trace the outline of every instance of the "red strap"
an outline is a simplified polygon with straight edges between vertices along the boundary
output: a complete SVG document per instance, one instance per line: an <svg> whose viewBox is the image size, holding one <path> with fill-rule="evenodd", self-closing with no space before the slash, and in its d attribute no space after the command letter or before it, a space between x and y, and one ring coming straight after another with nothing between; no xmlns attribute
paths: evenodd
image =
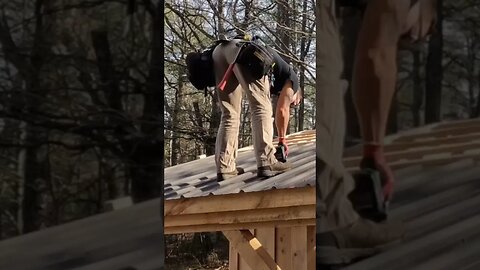
<svg viewBox="0 0 480 270"><path fill-rule="evenodd" d="M231 64L230 64L223 77L218 86L218 88L222 91L223 91L225 87L227 82L233 71L233 66L234 68L235 63Z"/></svg>

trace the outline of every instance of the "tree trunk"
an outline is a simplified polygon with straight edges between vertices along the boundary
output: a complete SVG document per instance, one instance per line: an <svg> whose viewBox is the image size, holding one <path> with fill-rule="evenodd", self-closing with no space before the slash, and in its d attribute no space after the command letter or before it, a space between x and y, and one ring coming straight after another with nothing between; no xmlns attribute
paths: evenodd
<svg viewBox="0 0 480 270"><path fill-rule="evenodd" d="M181 143L182 139L179 135L179 129L180 131L183 127L184 104L184 84L182 81L183 72L181 71L182 67L179 67L178 82L178 87L176 91L175 98L174 109L172 117L171 127L172 133L172 145L171 162L172 166L182 163L182 157L183 157L181 149Z"/></svg>
<svg viewBox="0 0 480 270"><path fill-rule="evenodd" d="M152 44L150 58L150 66L147 81L146 92L144 95L145 105L144 105L141 129L143 136L136 141L132 146L131 164L129 170L132 182L132 195L134 202L138 202L150 199L156 198L163 193L163 184L164 172L163 168L164 156L164 118L163 51L162 41L164 37L163 31L164 23L161 14L163 11L163 2L157 4L155 16L153 17L152 38ZM163 213L163 207L160 212Z"/></svg>
<svg viewBox="0 0 480 270"><path fill-rule="evenodd" d="M280 44L279 49L281 51L287 52L290 51L291 39L286 29L284 28L289 28L291 24L290 17L290 12L289 14L290 9L288 0L277 0L277 10L278 14L277 21L277 31L279 39L277 44Z"/></svg>
<svg viewBox="0 0 480 270"><path fill-rule="evenodd" d="M429 47L426 68L425 114L425 123L427 124L441 121L441 106L443 74L442 60L443 56L443 0L438 0L437 5L437 13L438 19L435 32L431 37L429 43Z"/></svg>
<svg viewBox="0 0 480 270"><path fill-rule="evenodd" d="M466 62L467 60L466 66L467 72L468 92L469 96L468 109L470 118L474 118L476 113L476 106L474 88L475 90L475 72L476 52L475 47L477 42L474 42L473 38L467 38L467 57Z"/></svg>
<svg viewBox="0 0 480 270"><path fill-rule="evenodd" d="M421 73L421 52L417 50L412 51L413 57L413 67L412 71L413 83L413 103L411 108L412 112L413 120L414 127L419 127L421 124L421 109L423 102L423 90L420 71Z"/></svg>
<svg viewBox="0 0 480 270"><path fill-rule="evenodd" d="M23 229L22 233L27 233L35 231L39 229L41 225L40 214L42 205L41 198L41 191L44 187L46 182L50 181L49 158L49 146L44 144L48 141L48 132L43 128L35 128L30 125L25 125L25 142L30 145L26 146L25 158L23 200L22 205ZM29 62L31 66L30 70L25 70L24 74L29 74L24 79L26 82L25 109L30 115L42 110L42 105L37 98L45 95L43 88L41 69L47 61L48 54L54 33L53 25L54 17L46 18L42 12L52 6L52 1L47 1L37 0L35 3L35 24L34 41Z"/></svg>
<svg viewBox="0 0 480 270"><path fill-rule="evenodd" d="M305 86L305 68L303 63L300 67L300 78L299 82L302 93L302 102L300 103L298 115L298 131L304 130L304 122L305 108L303 100L304 100ZM303 9L302 11L303 15L302 20L302 24L301 28L303 33L307 33L307 12L308 0L303 0ZM300 62L304 63L307 52L306 47L306 36L302 36L300 50L301 51Z"/></svg>
<svg viewBox="0 0 480 270"><path fill-rule="evenodd" d="M398 103L397 98L398 90L397 88L393 96L390 110L389 114L389 118L387 124L386 135L392 134L397 132L398 130Z"/></svg>
<svg viewBox="0 0 480 270"><path fill-rule="evenodd" d="M35 231L39 229L41 225L40 217L41 207L41 191L47 181L50 181L48 145L38 145L48 140L48 135L45 131L35 130L30 126L26 126L26 140L28 143L33 145L27 147L26 150L24 179L23 202L23 233L27 233Z"/></svg>
<svg viewBox="0 0 480 270"><path fill-rule="evenodd" d="M477 100L475 112L474 116L475 118L480 117L480 71L477 76L478 88Z"/></svg>

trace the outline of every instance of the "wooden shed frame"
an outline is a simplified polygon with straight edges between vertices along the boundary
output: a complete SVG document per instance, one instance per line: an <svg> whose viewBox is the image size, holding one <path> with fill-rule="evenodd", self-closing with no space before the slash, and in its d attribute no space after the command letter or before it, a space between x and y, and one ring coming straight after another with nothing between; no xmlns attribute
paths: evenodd
<svg viewBox="0 0 480 270"><path fill-rule="evenodd" d="M229 270L236 270L315 270L315 188L307 186L302 188L276 189L254 192L177 199L165 201L165 234L221 231L229 241Z"/></svg>

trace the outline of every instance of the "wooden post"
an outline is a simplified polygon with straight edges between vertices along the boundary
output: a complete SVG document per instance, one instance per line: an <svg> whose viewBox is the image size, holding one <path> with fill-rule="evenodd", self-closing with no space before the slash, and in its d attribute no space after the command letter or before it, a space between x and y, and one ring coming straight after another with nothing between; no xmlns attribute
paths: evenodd
<svg viewBox="0 0 480 270"><path fill-rule="evenodd" d="M277 228L276 239L276 253L275 257L278 264L283 270L293 270L292 259L292 234L291 236L292 228L287 226L286 228Z"/></svg>
<svg viewBox="0 0 480 270"><path fill-rule="evenodd" d="M310 270L315 270L316 268L316 230L315 226L308 226L307 229L307 269Z"/></svg>

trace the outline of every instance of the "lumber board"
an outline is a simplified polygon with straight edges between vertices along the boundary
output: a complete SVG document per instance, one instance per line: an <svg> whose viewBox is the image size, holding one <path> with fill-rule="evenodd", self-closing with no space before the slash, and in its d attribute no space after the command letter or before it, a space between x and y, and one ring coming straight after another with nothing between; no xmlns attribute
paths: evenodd
<svg viewBox="0 0 480 270"><path fill-rule="evenodd" d="M438 123L440 124L432 129L435 129L433 130L448 129L460 127L464 127L479 126L480 124L480 118L476 118L474 119L457 120L445 122Z"/></svg>
<svg viewBox="0 0 480 270"><path fill-rule="evenodd" d="M241 270L253 270L250 266L246 261L246 258L242 257L241 254L238 253L238 251L237 250L238 261L238 269ZM254 236L256 237L255 234L255 229L249 229L248 231Z"/></svg>
<svg viewBox="0 0 480 270"><path fill-rule="evenodd" d="M229 270L238 270L239 268L239 255L237 251L231 243L229 243Z"/></svg>
<svg viewBox="0 0 480 270"><path fill-rule="evenodd" d="M469 142L463 142L446 145L437 143L432 146L428 147L416 148L407 150L403 150L391 152L386 152L385 157L388 162L394 162L398 161L402 159L417 159L424 156L429 155L442 153L461 154L466 151L470 151L474 149L480 149L480 137L477 137L477 141ZM349 167L353 166L357 166L361 160L361 157L350 157L344 159L344 166Z"/></svg>
<svg viewBox="0 0 480 270"><path fill-rule="evenodd" d="M430 132L424 133L405 135L398 138L393 141L394 143L399 142L406 142L418 140L434 140L438 138L444 138L450 136L456 136L464 134L475 133L480 132L480 125L476 126L458 127L441 129L431 130Z"/></svg>
<svg viewBox="0 0 480 270"><path fill-rule="evenodd" d="M461 154L451 155L443 157L430 157L426 158L414 159L403 161L403 160L395 162L388 163L392 170L397 170L405 168L411 166L422 165L423 167L438 166L447 164L456 161L463 159L472 159L476 161L480 160L480 153L474 153L472 154ZM358 171L358 166L351 166L346 168L349 173L354 173Z"/></svg>
<svg viewBox="0 0 480 270"><path fill-rule="evenodd" d="M391 144L385 144L384 149L385 153L387 153L399 151L403 151L420 147L432 147L440 145L447 145L476 141L480 140L480 132L476 132L478 133L465 134L452 137L440 138L433 140L422 141L404 142L397 143ZM354 158L362 155L362 146L354 146L345 150L344 157L346 161L350 158Z"/></svg>
<svg viewBox="0 0 480 270"><path fill-rule="evenodd" d="M211 224L226 224L241 223L258 222L301 219L314 218L315 216L315 205L307 205L305 206L297 206L277 208L260 209L250 210L233 211L218 213L206 213L186 215L170 216L166 216L165 221L165 227Z"/></svg>
<svg viewBox="0 0 480 270"><path fill-rule="evenodd" d="M300 227L291 227L291 235L292 237L291 242L292 265L292 269L297 270L308 270L307 250L308 242L307 230L307 226Z"/></svg>
<svg viewBox="0 0 480 270"><path fill-rule="evenodd" d="M164 227L164 234L179 234L183 233L206 232L213 232L225 230L239 230L255 228L262 228L275 227L280 228L284 227L301 226L313 226L317 223L315 218L310 218L308 219L282 220L260 222L242 223L224 224L220 225L216 224L198 225L193 225L173 227Z"/></svg>
<svg viewBox="0 0 480 270"><path fill-rule="evenodd" d="M275 227L265 227L263 228L259 228L255 229L255 235L258 240L259 240L270 255L275 261L275 231L276 231Z"/></svg>
<svg viewBox="0 0 480 270"><path fill-rule="evenodd" d="M307 269L310 270L315 270L316 268L316 230L315 226L307 226Z"/></svg>
<svg viewBox="0 0 480 270"><path fill-rule="evenodd" d="M275 257L278 264L282 270L293 270L292 259L293 255L292 250L292 227L286 227L282 228L278 228L276 236L276 253Z"/></svg>
<svg viewBox="0 0 480 270"><path fill-rule="evenodd" d="M276 208L294 206L311 205L315 205L315 187L303 187L301 188L283 189L244 193L220 195L202 197L188 198L184 198L172 200L167 200L164 205L165 211L165 216L173 216L191 214L196 214L216 212L223 212L260 209Z"/></svg>
<svg viewBox="0 0 480 270"><path fill-rule="evenodd" d="M251 269L260 270L281 270L281 269L265 249L249 230L242 230L238 231L237 230L233 231L223 231L223 233L233 246L235 250L237 250L242 258L245 258L245 262L249 265Z"/></svg>

